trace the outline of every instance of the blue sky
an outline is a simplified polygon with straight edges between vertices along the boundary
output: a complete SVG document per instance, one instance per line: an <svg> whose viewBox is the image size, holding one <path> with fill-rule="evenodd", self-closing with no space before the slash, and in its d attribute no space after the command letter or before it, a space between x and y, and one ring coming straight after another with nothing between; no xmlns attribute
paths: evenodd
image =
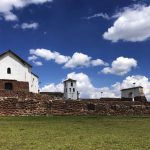
<svg viewBox="0 0 150 150"><path fill-rule="evenodd" d="M150 97L150 91L146 89L150 87L149 77L150 77L149 69L150 59L149 60L150 53L149 49L150 45L149 36L150 38L150 21L149 17L150 13L150 4L149 0L29 0L16 0L15 2L11 0L1 0L0 5L0 52L10 49L14 51L24 59L33 65L33 70L40 78L41 83L40 86L42 90L53 91L62 91L62 85L61 81L67 77L71 77L79 80L78 87L83 97L99 97L100 91L103 91L105 96L118 96L120 88L131 87L133 82L136 82L137 87L139 85L143 86L147 97Z"/></svg>

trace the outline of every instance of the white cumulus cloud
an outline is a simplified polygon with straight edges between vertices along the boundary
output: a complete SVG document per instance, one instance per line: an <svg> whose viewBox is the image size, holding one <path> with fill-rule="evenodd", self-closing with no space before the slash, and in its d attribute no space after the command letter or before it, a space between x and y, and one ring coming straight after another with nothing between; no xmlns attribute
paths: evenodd
<svg viewBox="0 0 150 150"><path fill-rule="evenodd" d="M34 29L34 30L38 28L39 27L39 23L35 22L31 23L22 23L21 25L17 24L13 27L16 28L20 28L24 30L29 29Z"/></svg>
<svg viewBox="0 0 150 150"><path fill-rule="evenodd" d="M110 88L106 87L98 88L93 85L88 75L83 73L77 73L73 72L69 74L68 73L67 78L71 78L77 80L77 87L80 94L80 97L85 98L100 98L101 96L101 91L103 91L103 97L116 97L116 95L112 92Z"/></svg>
<svg viewBox="0 0 150 150"><path fill-rule="evenodd" d="M104 19L109 20L110 18L107 13L97 13L91 16L85 18L89 20L91 19L100 17Z"/></svg>
<svg viewBox="0 0 150 150"><path fill-rule="evenodd" d="M91 60L91 65L94 66L108 66L109 64L100 59L95 59L97 60Z"/></svg>
<svg viewBox="0 0 150 150"><path fill-rule="evenodd" d="M118 57L117 59L113 61L111 67L106 67L101 71L105 74L111 74L120 75L124 75L131 71L131 69L137 67L137 62L134 58Z"/></svg>
<svg viewBox="0 0 150 150"><path fill-rule="evenodd" d="M128 76L121 82L116 82L116 83L109 86L103 87L96 87L93 85L91 80L87 74L80 72L82 73L78 73L72 72L73 73L69 73L66 77L66 79L71 78L75 80L77 80L77 88L80 94L80 98L100 98L101 96L101 92L103 92L102 97L119 97L121 96L121 92L120 90L124 88L129 88L133 87L133 83L136 83L135 86L142 86L146 97L149 102L150 100L150 83L149 79L145 76L139 75L132 76ZM53 83L48 84L42 87L40 90L44 92L62 92L64 91L63 82L61 82L57 84Z"/></svg>
<svg viewBox="0 0 150 150"><path fill-rule="evenodd" d="M33 61L33 63L37 66L42 66L44 64L40 61Z"/></svg>
<svg viewBox="0 0 150 150"><path fill-rule="evenodd" d="M33 23L25 23L21 24L21 28L24 29L37 29L39 25L39 24L35 22Z"/></svg>
<svg viewBox="0 0 150 150"><path fill-rule="evenodd" d="M108 65L107 63L100 59L92 60L92 57L89 56L85 54L77 52L75 52L71 58L64 66L65 68L69 68L84 67L88 67L92 65L93 66L104 66Z"/></svg>
<svg viewBox="0 0 150 150"><path fill-rule="evenodd" d="M33 61L37 59L38 57L34 55L30 56L28 58L29 61Z"/></svg>
<svg viewBox="0 0 150 150"><path fill-rule="evenodd" d="M48 61L50 60L54 60L55 62L59 64L63 64L67 62L68 61L70 57L68 56L61 55L60 53L54 51L53 53L51 50L43 49L31 49L30 52L30 54L44 59ZM31 57L33 56L29 56L29 58Z"/></svg>
<svg viewBox="0 0 150 150"><path fill-rule="evenodd" d="M108 87L106 87L98 88L93 85L90 79L87 74L81 73L83 72L79 73L71 72L73 73L69 73L66 77L66 79L71 78L75 80L77 80L77 88L80 94L80 97L83 98L100 98L101 96L101 91L103 91L103 97L116 97L115 93L113 93L113 91ZM62 82L57 84L51 83L44 86L40 89L43 92L63 92L64 88L63 90L64 86L63 88L63 84Z"/></svg>
<svg viewBox="0 0 150 150"><path fill-rule="evenodd" d="M63 90L63 83L56 84L54 83L49 83L51 84L47 84L43 86L40 90L42 92L63 92L64 88Z"/></svg>
<svg viewBox="0 0 150 150"><path fill-rule="evenodd" d="M91 57L87 55L82 53L76 52L71 56L66 56L59 53L60 52L53 51L46 49L40 48L42 49L31 49L30 51L30 55L32 55L28 57L28 60L30 60L34 59L35 55L38 58L42 58L48 61L53 60L58 64L63 64L64 66L64 68L74 68L81 67L98 66L106 66L109 64L100 59L93 60L92 57Z"/></svg>
<svg viewBox="0 0 150 150"><path fill-rule="evenodd" d="M55 62L58 64L63 64L67 62L70 58L71 57L62 55L58 52L54 52L55 58Z"/></svg>
<svg viewBox="0 0 150 150"><path fill-rule="evenodd" d="M81 66L79 67L85 66L86 66L86 67L90 65L91 56L90 58L88 55L81 53L75 52L72 57L73 58L69 59L69 61L63 66L66 68L75 68Z"/></svg>
<svg viewBox="0 0 150 150"><path fill-rule="evenodd" d="M147 40L150 36L150 6L140 5L135 5L132 7L127 7L123 9L123 11L117 13L114 17L116 17L117 18L114 23L108 30L108 31L103 34L104 39L109 40L113 41L111 42L116 42L120 40L127 41L135 42L139 41L138 42Z"/></svg>
<svg viewBox="0 0 150 150"><path fill-rule="evenodd" d="M0 15L7 21L14 21L18 19L18 18L13 12L14 9L20 9L31 4L42 4L47 2L51 2L54 0L0 0Z"/></svg>

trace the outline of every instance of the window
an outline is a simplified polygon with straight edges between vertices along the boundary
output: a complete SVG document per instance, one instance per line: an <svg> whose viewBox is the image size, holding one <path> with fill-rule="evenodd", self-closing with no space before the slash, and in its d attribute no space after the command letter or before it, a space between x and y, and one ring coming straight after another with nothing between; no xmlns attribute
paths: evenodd
<svg viewBox="0 0 150 150"><path fill-rule="evenodd" d="M75 92L75 88L73 88L73 92Z"/></svg>
<svg viewBox="0 0 150 150"><path fill-rule="evenodd" d="M73 82L71 82L71 86L73 86Z"/></svg>
<svg viewBox="0 0 150 150"><path fill-rule="evenodd" d="M7 68L7 74L11 74L11 68Z"/></svg>
<svg viewBox="0 0 150 150"><path fill-rule="evenodd" d="M5 83L5 90L13 90L13 86L12 83Z"/></svg>
<svg viewBox="0 0 150 150"><path fill-rule="evenodd" d="M71 88L69 88L69 89L71 93Z"/></svg>
<svg viewBox="0 0 150 150"><path fill-rule="evenodd" d="M67 93L67 89L66 87L66 91Z"/></svg>

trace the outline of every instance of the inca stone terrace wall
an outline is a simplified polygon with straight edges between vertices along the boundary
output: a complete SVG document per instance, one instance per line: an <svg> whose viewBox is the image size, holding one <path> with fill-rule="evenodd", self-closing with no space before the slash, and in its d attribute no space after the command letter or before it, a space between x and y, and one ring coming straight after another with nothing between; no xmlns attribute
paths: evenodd
<svg viewBox="0 0 150 150"><path fill-rule="evenodd" d="M47 95L34 94L30 93L21 93L14 95L11 92L9 97L0 97L0 115L3 116L37 116L42 115L46 116L51 115L143 115L150 114L150 103L142 101L137 101L133 102L129 100L125 99L121 100L121 99L110 99L104 98L106 99L80 100L75 101L69 100L71 101L57 100L53 100L53 98Z"/></svg>

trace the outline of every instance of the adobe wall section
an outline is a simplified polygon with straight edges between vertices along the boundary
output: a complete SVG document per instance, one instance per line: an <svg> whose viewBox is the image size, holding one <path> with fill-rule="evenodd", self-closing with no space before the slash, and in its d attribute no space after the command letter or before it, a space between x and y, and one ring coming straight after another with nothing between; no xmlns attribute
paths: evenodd
<svg viewBox="0 0 150 150"><path fill-rule="evenodd" d="M6 91L5 88L5 84L7 83L11 83L12 85L12 89L13 87L12 91L14 91L21 92L19 91L24 92L29 92L29 83L28 82L24 82L13 80L2 80L1 78L0 83L0 94L5 92Z"/></svg>

